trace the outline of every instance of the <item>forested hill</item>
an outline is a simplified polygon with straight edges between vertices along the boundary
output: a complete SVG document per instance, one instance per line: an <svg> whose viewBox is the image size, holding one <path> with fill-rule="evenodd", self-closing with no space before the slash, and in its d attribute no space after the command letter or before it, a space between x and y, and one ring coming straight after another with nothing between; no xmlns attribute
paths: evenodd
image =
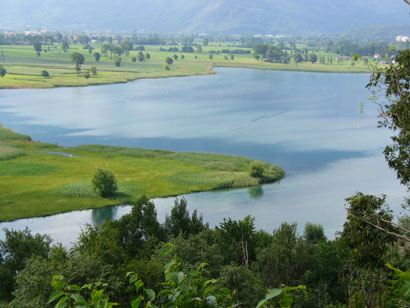
<svg viewBox="0 0 410 308"><path fill-rule="evenodd" d="M73 0L0 0L0 28L19 29L38 27L45 27L63 30L111 30L165 32L231 33L290 34L306 35L321 33L342 32L355 27L390 24L401 25L410 23L409 8L402 0L350 0L340 1L318 0L309 1L303 0L167 0L152 0L148 1L136 0L89 0L85 1Z"/></svg>

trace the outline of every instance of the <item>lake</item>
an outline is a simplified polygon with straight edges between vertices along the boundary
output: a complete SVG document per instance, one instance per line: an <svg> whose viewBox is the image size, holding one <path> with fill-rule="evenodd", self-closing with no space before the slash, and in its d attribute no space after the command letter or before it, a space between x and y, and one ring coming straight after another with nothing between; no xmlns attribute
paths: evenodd
<svg viewBox="0 0 410 308"><path fill-rule="evenodd" d="M406 192L387 165L381 152L389 142L390 130L377 128L377 107L366 100L371 94L365 87L369 79L368 74L339 74L218 68L215 75L142 80L121 84L75 88L0 90L0 122L6 127L31 136L35 140L69 146L92 143L198 152L213 152L240 155L275 163L286 170L286 177L279 182L257 187L190 194L185 196L190 210L197 209L213 227L225 218L242 219L247 215L254 215L256 226L270 232L284 222L297 222L301 233L306 222L323 224L328 237L334 237L335 232L342 228L346 215L344 199L359 191L369 194L387 194L389 204L397 215ZM70 246L86 223L96 224L108 219L115 219L128 212L131 207L118 207L69 213L40 218L26 219L0 224L1 228L21 229L27 225L32 231L51 234L54 239ZM173 206L174 198L154 199L161 222Z"/></svg>

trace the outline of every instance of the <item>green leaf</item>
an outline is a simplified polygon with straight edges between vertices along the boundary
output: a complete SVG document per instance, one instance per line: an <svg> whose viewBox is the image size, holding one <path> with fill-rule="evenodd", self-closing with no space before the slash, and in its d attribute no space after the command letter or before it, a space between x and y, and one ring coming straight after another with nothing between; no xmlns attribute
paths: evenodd
<svg viewBox="0 0 410 308"><path fill-rule="evenodd" d="M145 289L145 293L146 293L150 301L154 300L155 298L155 291L151 289Z"/></svg>
<svg viewBox="0 0 410 308"><path fill-rule="evenodd" d="M62 291L57 291L53 293L50 297L48 303L49 304L53 302L57 299L63 295L64 295L64 292Z"/></svg>
<svg viewBox="0 0 410 308"><path fill-rule="evenodd" d="M138 308L142 300L141 296L140 298L139 296L138 298L132 301L131 303L131 307L134 308Z"/></svg>
<svg viewBox="0 0 410 308"><path fill-rule="evenodd" d="M183 272L179 272L177 275L177 283L180 284L183 280L185 276Z"/></svg>
<svg viewBox="0 0 410 308"><path fill-rule="evenodd" d="M86 301L82 295L78 294L73 294L72 293L71 298L74 299L75 303L81 304L86 306L89 307L88 303Z"/></svg>
<svg viewBox="0 0 410 308"><path fill-rule="evenodd" d="M279 303L281 307L282 308L290 308L291 305L293 301L293 298L291 294L285 294L282 298Z"/></svg>
<svg viewBox="0 0 410 308"><path fill-rule="evenodd" d="M52 287L56 290L60 290L64 288L65 284L65 282L63 281L52 281L51 283Z"/></svg>
<svg viewBox="0 0 410 308"><path fill-rule="evenodd" d="M158 294L159 297L167 295L171 295L174 293L170 290L167 289L160 291Z"/></svg>
<svg viewBox="0 0 410 308"><path fill-rule="evenodd" d="M261 300L258 304L256 308L264 307L269 301L271 299L281 294L284 291L281 289L269 289L265 297L265 299Z"/></svg>
<svg viewBox="0 0 410 308"><path fill-rule="evenodd" d="M171 267L172 266L176 263L175 259L172 259L168 261L164 267L165 272L168 272Z"/></svg>
<svg viewBox="0 0 410 308"><path fill-rule="evenodd" d="M68 297L64 297L62 298L61 298L59 302L55 305L55 308L63 308L67 306L67 303L66 303L68 299Z"/></svg>
<svg viewBox="0 0 410 308"><path fill-rule="evenodd" d="M209 293L215 290L216 287L214 286L210 286L206 288L203 293L203 296L205 296Z"/></svg>
<svg viewBox="0 0 410 308"><path fill-rule="evenodd" d="M144 284L141 280L139 280L134 284L135 286L137 294L139 290Z"/></svg>
<svg viewBox="0 0 410 308"><path fill-rule="evenodd" d="M79 291L82 289L77 285L70 285L66 288L68 288L68 290L73 291Z"/></svg>

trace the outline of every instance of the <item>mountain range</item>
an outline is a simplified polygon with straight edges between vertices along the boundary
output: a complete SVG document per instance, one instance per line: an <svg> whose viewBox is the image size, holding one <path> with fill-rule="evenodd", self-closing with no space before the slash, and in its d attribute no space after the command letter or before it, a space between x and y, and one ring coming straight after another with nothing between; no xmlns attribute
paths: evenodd
<svg viewBox="0 0 410 308"><path fill-rule="evenodd" d="M59 30L76 30L80 31L93 30L103 30L138 32L156 32L165 33L170 32L193 33L230 33L302 35L321 34L345 31L352 28L367 26L391 24L396 25L408 25L410 21L409 13L410 7L400 0L256 0L122 0L12 0L0 0L0 28L7 29L20 29L49 28Z"/></svg>

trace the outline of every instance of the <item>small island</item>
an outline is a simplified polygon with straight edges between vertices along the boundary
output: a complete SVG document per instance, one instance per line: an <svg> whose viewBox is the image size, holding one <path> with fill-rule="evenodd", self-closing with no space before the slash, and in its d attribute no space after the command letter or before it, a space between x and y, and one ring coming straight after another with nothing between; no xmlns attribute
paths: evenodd
<svg viewBox="0 0 410 308"><path fill-rule="evenodd" d="M66 148L50 143L33 142L29 136L17 133L0 126L0 217L0 221L8 221L23 218L51 215L64 212L124 204L131 204L143 196L150 198L172 196L194 192L240 187L256 186L262 183L273 182L282 178L285 173L280 167L269 163L236 156L206 153L190 153L111 146L95 145L83 145L76 147ZM113 196L104 199L93 189L92 180L94 173L99 168L111 171L117 182L117 190Z"/></svg>

